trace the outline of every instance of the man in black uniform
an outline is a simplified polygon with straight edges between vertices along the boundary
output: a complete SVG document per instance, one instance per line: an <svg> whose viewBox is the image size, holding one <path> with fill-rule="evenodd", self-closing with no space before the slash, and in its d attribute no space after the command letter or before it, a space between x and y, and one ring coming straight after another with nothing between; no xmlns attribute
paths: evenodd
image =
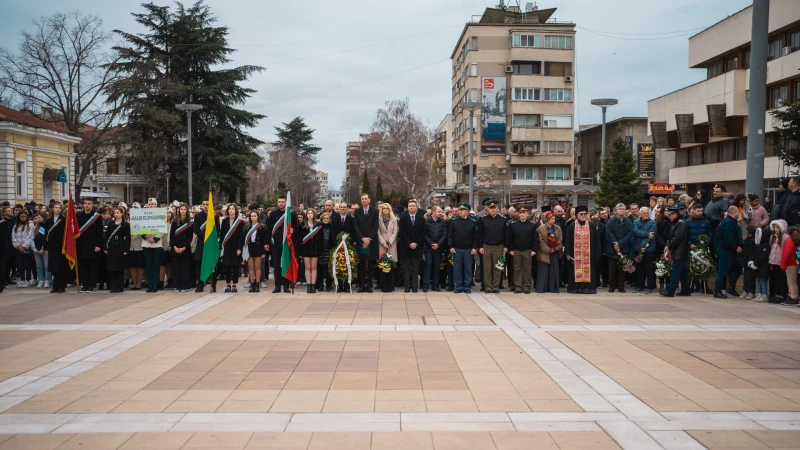
<svg viewBox="0 0 800 450"><path fill-rule="evenodd" d="M203 292L205 283L200 279L206 227L208 215L208 200L202 201L202 210L195 215L193 219L193 232L196 237L196 245L193 257L196 268L194 269L197 276L196 293ZM211 282L211 293L216 292L217 276L216 267L209 279ZM217 220L217 229L219 233L219 223ZM211 217L216 218L216 216Z"/></svg>
<svg viewBox="0 0 800 450"><path fill-rule="evenodd" d="M500 293L499 288L501 271L495 267L501 256L509 250L504 247L506 230L506 219L498 213L498 202L493 199L489 198L483 201L483 205L487 208L488 214L482 217L478 221L478 240L479 252L483 257L483 271L486 293Z"/></svg>
<svg viewBox="0 0 800 450"><path fill-rule="evenodd" d="M92 293L96 282L97 272L97 261L102 245L103 223L102 218L99 213L95 212L93 208L93 201L89 199L83 199L83 210L77 213L78 226L80 227L80 234L76 242L78 261L79 274L81 286L79 292L84 293Z"/></svg>
<svg viewBox="0 0 800 450"><path fill-rule="evenodd" d="M288 282L282 275L281 265L282 255L282 244L284 236L284 222L286 214L286 195L281 195L278 199L278 209L269 214L267 227L267 231L270 235L269 244L267 249L270 253L272 266L274 270L275 289L271 293L281 293L281 286L287 294L290 292L290 286ZM292 210L288 226L294 228L297 226L297 214Z"/></svg>
<svg viewBox="0 0 800 450"><path fill-rule="evenodd" d="M460 203L457 216L450 220L448 228L448 246L453 257L455 289L454 293L471 293L473 258L477 254L478 242L478 237L477 220L469 216L470 206L468 203Z"/></svg>
<svg viewBox="0 0 800 450"><path fill-rule="evenodd" d="M506 242L506 246L513 261L507 261L506 265L513 264L514 268L515 284L515 293L521 293L530 294L532 287L532 260L539 246L539 236L536 230L536 224L528 220L529 206L523 205L518 207L519 219L509 223L507 228L508 230Z"/></svg>

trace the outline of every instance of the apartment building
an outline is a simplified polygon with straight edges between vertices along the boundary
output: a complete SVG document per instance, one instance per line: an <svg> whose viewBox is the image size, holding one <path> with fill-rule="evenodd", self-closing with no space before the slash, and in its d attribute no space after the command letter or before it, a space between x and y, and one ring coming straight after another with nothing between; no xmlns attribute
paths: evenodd
<svg viewBox="0 0 800 450"><path fill-rule="evenodd" d="M705 80L648 101L649 132L656 149L656 181L674 184L687 184L688 191L710 190L715 183L724 183L729 192L744 192L745 188L749 90L750 45L752 16L752 5L730 16L689 38L689 68L705 70ZM770 111L782 107L789 102L800 100L800 10L797 0L771 0L769 15L769 47L767 67L767 91L765 181L765 194L776 190L779 178L788 173L777 157L778 138Z"/></svg>
<svg viewBox="0 0 800 450"><path fill-rule="evenodd" d="M573 179L573 98L575 43L575 24L553 20L555 8L541 9L528 2L524 10L517 7L487 8L480 18L466 23L451 56L452 64L452 120L453 128L451 160L455 202L467 200L470 181L476 185L476 196L495 195L507 202L521 200L542 207L556 204L577 203L577 190ZM475 179L469 180L470 128L475 136L472 148ZM469 102L482 102L482 110L474 111L474 118L470 124L470 111L460 106Z"/></svg>
<svg viewBox="0 0 800 450"><path fill-rule="evenodd" d="M317 203L322 204L329 199L329 190L328 173L320 171L316 171L314 177L314 181L319 182L320 190Z"/></svg>

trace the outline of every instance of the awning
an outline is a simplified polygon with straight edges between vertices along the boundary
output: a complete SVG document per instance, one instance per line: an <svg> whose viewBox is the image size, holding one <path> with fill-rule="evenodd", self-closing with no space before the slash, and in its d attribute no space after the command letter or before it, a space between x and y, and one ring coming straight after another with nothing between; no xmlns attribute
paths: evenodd
<svg viewBox="0 0 800 450"><path fill-rule="evenodd" d="M63 179L66 179L66 174L62 170L53 168L45 168L43 172L43 181L50 181L59 182L59 176L63 176Z"/></svg>
<svg viewBox="0 0 800 450"><path fill-rule="evenodd" d="M87 190L81 190L81 198L123 198L110 193L107 191L99 190L94 192Z"/></svg>

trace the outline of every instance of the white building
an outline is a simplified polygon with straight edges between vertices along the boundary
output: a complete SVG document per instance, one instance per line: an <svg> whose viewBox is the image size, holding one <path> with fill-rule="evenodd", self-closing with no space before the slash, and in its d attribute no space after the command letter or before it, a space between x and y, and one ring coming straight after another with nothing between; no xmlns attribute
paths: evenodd
<svg viewBox="0 0 800 450"><path fill-rule="evenodd" d="M315 171L314 180L318 182L320 187L320 190L318 199L318 203L321 204L325 202L325 200L329 199L329 192L328 173L319 171Z"/></svg>

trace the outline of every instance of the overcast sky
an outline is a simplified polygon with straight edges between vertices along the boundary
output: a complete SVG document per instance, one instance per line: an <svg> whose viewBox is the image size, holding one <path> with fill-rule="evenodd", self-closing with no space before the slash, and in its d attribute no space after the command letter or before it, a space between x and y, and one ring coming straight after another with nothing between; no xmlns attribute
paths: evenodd
<svg viewBox="0 0 800 450"><path fill-rule="evenodd" d="M345 144L370 128L375 112L386 100L408 98L413 111L435 128L451 108L451 66L449 58L465 22L498 3L494 0L412 0L371 2L347 0L298 2L245 0L208 0L220 24L230 28L229 43L238 50L233 56L233 65L260 65L268 69L246 83L259 92L248 102L248 108L268 116L250 133L264 141L274 140L274 126L301 115L315 131L315 143L321 147L318 168L330 173L331 189L338 189L345 173ZM664 1L618 0L603 2L594 0L538 1L539 8L557 7L554 19L574 22L578 27L576 40L575 126L600 122L600 109L589 104L590 98L615 97L620 103L609 110L608 120L623 116L646 116L646 101L703 79L704 71L687 69L689 34L672 32L707 27L753 3L749 0L680 0ZM101 16L107 29L141 32L129 13L142 11L138 1L106 0L4 0L0 17L0 46L16 48L20 31L41 15L77 10ZM587 30L631 34L627 36L606 37ZM172 2L157 0L163 6Z"/></svg>

